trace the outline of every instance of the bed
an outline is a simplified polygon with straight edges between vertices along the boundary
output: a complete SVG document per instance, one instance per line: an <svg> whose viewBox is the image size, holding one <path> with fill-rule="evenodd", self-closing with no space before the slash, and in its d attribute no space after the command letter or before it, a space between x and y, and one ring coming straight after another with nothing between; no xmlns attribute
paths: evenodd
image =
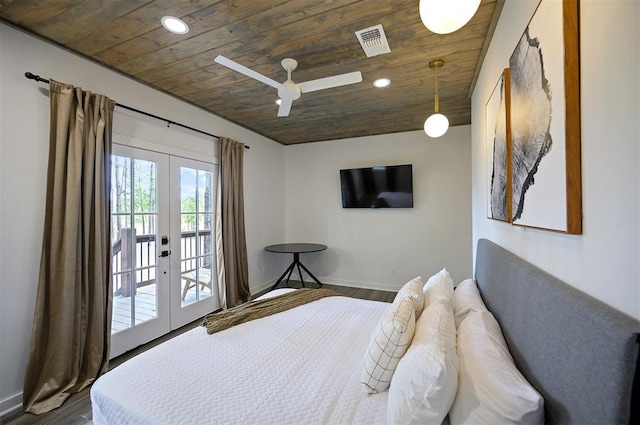
<svg viewBox="0 0 640 425"><path fill-rule="evenodd" d="M380 423L385 421L385 397L365 397L359 382L363 353L360 348L368 343L371 331L389 304L342 297L329 297L282 313L239 325L209 336L204 327L198 327L137 356L104 375L93 385L91 392L94 424L225 424Z"/></svg>
<svg viewBox="0 0 640 425"><path fill-rule="evenodd" d="M387 424L389 391L366 395L362 383L363 360L379 322L389 309L391 304L343 297L328 297L278 314L241 324L209 336L204 326L191 330L135 357L100 377L90 389L94 424L209 424L213 423L276 424ZM638 420L639 325L637 321L583 294L487 240L479 240L475 277L482 298L499 323L516 366L544 399L544 418L546 423L632 423ZM270 295L288 291L283 289Z"/></svg>

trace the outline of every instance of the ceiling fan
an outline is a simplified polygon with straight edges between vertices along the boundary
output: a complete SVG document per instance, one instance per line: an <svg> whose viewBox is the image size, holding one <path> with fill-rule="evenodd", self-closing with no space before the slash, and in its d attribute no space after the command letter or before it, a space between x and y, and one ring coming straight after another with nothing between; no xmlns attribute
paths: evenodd
<svg viewBox="0 0 640 425"><path fill-rule="evenodd" d="M280 117L285 117L289 115L293 100L300 98L301 93L305 93L337 87L362 82L362 73L359 71L328 77L318 79L296 84L291 79L291 72L296 69L298 62L294 59L290 58L286 58L281 61L281 65L287 72L287 80L282 83L276 81L223 56L219 55L215 58L215 62L241 73L249 77L273 87L278 90L278 95L281 100L277 116Z"/></svg>

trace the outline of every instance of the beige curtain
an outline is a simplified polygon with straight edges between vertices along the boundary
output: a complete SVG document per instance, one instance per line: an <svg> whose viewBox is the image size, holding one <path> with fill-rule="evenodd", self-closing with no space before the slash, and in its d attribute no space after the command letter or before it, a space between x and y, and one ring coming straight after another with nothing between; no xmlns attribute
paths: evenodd
<svg viewBox="0 0 640 425"><path fill-rule="evenodd" d="M249 289L248 267L244 215L243 174L243 164L244 144L221 136L220 141L221 160L220 187L220 201L222 229L222 255L225 263L222 271L219 267L219 277L221 271L224 281L224 286L220 292L221 308L230 308L250 300L251 296Z"/></svg>
<svg viewBox="0 0 640 425"><path fill-rule="evenodd" d="M216 254L217 274L218 278L217 282L218 286L219 299L221 308L226 309L227 307L226 294L226 283L224 261L224 252L222 234L222 209L221 178L217 178L216 199L215 230L216 240L215 238L216 250Z"/></svg>
<svg viewBox="0 0 640 425"><path fill-rule="evenodd" d="M81 390L94 381L108 366L112 296L111 285L110 207L109 202L112 120L115 103L111 99L51 80L50 85L51 118L48 175L44 231L38 288L31 344L24 385L23 404L26 411L37 414L43 413L58 407L72 394Z"/></svg>

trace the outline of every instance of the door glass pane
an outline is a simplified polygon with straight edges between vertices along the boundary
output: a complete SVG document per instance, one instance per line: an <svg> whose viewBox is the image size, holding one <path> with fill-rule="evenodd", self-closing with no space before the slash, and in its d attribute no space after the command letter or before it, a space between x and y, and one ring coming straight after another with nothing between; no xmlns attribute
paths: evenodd
<svg viewBox="0 0 640 425"><path fill-rule="evenodd" d="M199 170L198 173L198 212L213 212L213 203L212 180L212 172Z"/></svg>
<svg viewBox="0 0 640 425"><path fill-rule="evenodd" d="M135 296L135 324L137 325L142 323L147 320L157 317L156 292L157 287L156 278L156 267L146 267L136 270L136 280L137 288Z"/></svg>
<svg viewBox="0 0 640 425"><path fill-rule="evenodd" d="M197 218L196 214L185 213L181 213L181 231L184 232L190 232L194 234L195 236L196 224L196 218Z"/></svg>
<svg viewBox="0 0 640 425"><path fill-rule="evenodd" d="M180 197L181 201L181 212L196 212L196 170L191 168L181 167L180 179L181 193Z"/></svg>
<svg viewBox="0 0 640 425"><path fill-rule="evenodd" d="M199 274L200 282L203 282L205 284L200 285L199 292L199 299L203 299L208 297L213 294L212 282L215 282L216 279L212 280L213 274L216 272L215 265L213 262L213 255L202 257L199 260Z"/></svg>
<svg viewBox="0 0 640 425"><path fill-rule="evenodd" d="M136 159L134 161L134 175L135 179L134 190L134 203L135 213L156 212L156 162Z"/></svg>
<svg viewBox="0 0 640 425"><path fill-rule="evenodd" d="M136 241L136 263L137 267L145 267L157 264L156 235L156 224L157 214L135 214L134 217L135 221Z"/></svg>
<svg viewBox="0 0 640 425"><path fill-rule="evenodd" d="M113 277L114 299L112 315L112 334L131 327L131 321L130 306L120 302L114 302L121 297L118 294L120 290L124 285L128 285L131 278L130 273L114 273Z"/></svg>
<svg viewBox="0 0 640 425"><path fill-rule="evenodd" d="M215 265L213 261L214 247L214 224L213 220L214 202L213 172L198 170L185 167L180 169L181 205L181 286L182 307L213 295L212 282L215 282Z"/></svg>
<svg viewBox="0 0 640 425"><path fill-rule="evenodd" d="M122 246L122 240L123 234L127 232L131 227L130 215L122 214L111 214L111 233L112 255L112 269L114 274L122 272L123 268L122 267L123 262L122 257L123 253ZM114 285L114 290L118 290L120 288ZM125 264L127 264L128 260L125 260Z"/></svg>
<svg viewBox="0 0 640 425"><path fill-rule="evenodd" d="M112 207L111 221L112 229L113 299L112 333L138 325L157 316L156 280L158 267L156 240L158 211L157 212L156 162L113 156L112 161L111 199Z"/></svg>
<svg viewBox="0 0 640 425"><path fill-rule="evenodd" d="M129 212L131 204L131 172L131 162L130 158L113 155L112 160L111 185L111 209L112 213Z"/></svg>

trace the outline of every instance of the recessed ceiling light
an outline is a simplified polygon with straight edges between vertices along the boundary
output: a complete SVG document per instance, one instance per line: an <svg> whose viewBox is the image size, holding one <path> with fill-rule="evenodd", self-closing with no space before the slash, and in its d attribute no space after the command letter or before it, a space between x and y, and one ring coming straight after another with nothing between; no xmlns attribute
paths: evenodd
<svg viewBox="0 0 640 425"><path fill-rule="evenodd" d="M173 33L180 34L185 34L189 32L189 26L182 20L178 18L171 16L165 16L161 18L162 25L169 31Z"/></svg>
<svg viewBox="0 0 640 425"><path fill-rule="evenodd" d="M281 99L278 99L274 102L278 105L281 105L282 102Z"/></svg>
<svg viewBox="0 0 640 425"><path fill-rule="evenodd" d="M390 79L386 78L378 78L380 79L376 79L373 84L376 87L381 88L389 86L391 82Z"/></svg>

